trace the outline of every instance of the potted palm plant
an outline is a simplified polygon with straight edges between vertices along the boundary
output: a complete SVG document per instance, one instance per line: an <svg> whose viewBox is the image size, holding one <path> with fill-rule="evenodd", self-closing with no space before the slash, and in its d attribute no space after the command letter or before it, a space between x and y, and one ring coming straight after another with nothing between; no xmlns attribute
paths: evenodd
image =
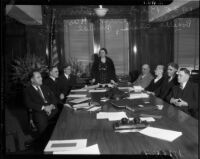
<svg viewBox="0 0 200 159"><path fill-rule="evenodd" d="M19 84L23 86L27 86L29 83L29 75L33 69L38 69L42 72L41 73L47 72L48 66L47 67L45 58L37 56L33 54L28 54L24 57L15 59L12 64L13 73L12 71L11 75L11 79L14 84Z"/></svg>

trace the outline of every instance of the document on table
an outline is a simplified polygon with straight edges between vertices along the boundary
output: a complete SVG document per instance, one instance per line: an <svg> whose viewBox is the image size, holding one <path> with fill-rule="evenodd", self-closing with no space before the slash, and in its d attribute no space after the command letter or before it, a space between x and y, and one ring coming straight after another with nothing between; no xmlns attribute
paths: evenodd
<svg viewBox="0 0 200 159"><path fill-rule="evenodd" d="M121 120L123 118L128 118L125 112L101 112L97 113L97 114L96 118L99 119L108 119L110 121Z"/></svg>
<svg viewBox="0 0 200 159"><path fill-rule="evenodd" d="M86 88L82 88L80 89L74 89L70 91L72 92L86 92L88 90Z"/></svg>
<svg viewBox="0 0 200 159"><path fill-rule="evenodd" d="M87 144L87 139L78 139L76 140L50 140L44 150L44 152L60 151L65 151L74 150L82 148L85 148Z"/></svg>
<svg viewBox="0 0 200 159"><path fill-rule="evenodd" d="M140 86L133 86L133 90L136 92L140 92L144 90L144 88Z"/></svg>
<svg viewBox="0 0 200 159"><path fill-rule="evenodd" d="M69 151L57 151L52 153L55 154L100 154L98 144L97 144L87 147L75 150Z"/></svg>
<svg viewBox="0 0 200 159"><path fill-rule="evenodd" d="M149 98L149 95L146 93L132 93L134 94L130 94L130 96L126 98L131 99L136 99L145 98Z"/></svg>
<svg viewBox="0 0 200 159"><path fill-rule="evenodd" d="M82 103L73 105L73 108L79 109L80 108L89 108L90 106L88 102L84 103Z"/></svg>
<svg viewBox="0 0 200 159"><path fill-rule="evenodd" d="M100 92L106 92L108 90L104 89L95 89L97 90L93 89L88 91L91 93Z"/></svg>
<svg viewBox="0 0 200 159"><path fill-rule="evenodd" d="M77 98L83 98L87 96L87 94L70 94L66 97Z"/></svg>
<svg viewBox="0 0 200 159"><path fill-rule="evenodd" d="M119 90L123 90L126 89L130 91L133 91L134 90L133 87L118 87Z"/></svg>
<svg viewBox="0 0 200 159"><path fill-rule="evenodd" d="M78 103L82 103L80 102L86 101L90 99L92 99L87 97L85 98L80 98L69 101L69 102L77 104Z"/></svg>
<svg viewBox="0 0 200 159"><path fill-rule="evenodd" d="M87 110L88 111L96 111L101 110L101 107L97 106L93 107Z"/></svg>
<svg viewBox="0 0 200 159"><path fill-rule="evenodd" d="M140 131L140 133L148 136L164 140L172 142L173 141L177 138L182 135L182 132L175 131L164 129L152 127L148 127Z"/></svg>

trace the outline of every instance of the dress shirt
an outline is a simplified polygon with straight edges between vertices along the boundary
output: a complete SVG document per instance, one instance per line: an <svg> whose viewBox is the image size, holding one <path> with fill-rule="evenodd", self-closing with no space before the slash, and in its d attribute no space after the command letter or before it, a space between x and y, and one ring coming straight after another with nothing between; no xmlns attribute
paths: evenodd
<svg viewBox="0 0 200 159"><path fill-rule="evenodd" d="M154 80L154 84L155 83L163 77L161 75L160 77L156 77Z"/></svg>
<svg viewBox="0 0 200 159"><path fill-rule="evenodd" d="M67 79L69 79L69 75L65 74L64 74Z"/></svg>

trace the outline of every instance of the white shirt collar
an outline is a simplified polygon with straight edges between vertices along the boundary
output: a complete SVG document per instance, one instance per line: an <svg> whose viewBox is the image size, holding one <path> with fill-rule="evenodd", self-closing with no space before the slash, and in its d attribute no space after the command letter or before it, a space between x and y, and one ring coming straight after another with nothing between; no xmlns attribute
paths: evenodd
<svg viewBox="0 0 200 159"><path fill-rule="evenodd" d="M156 82L162 78L162 76L157 76L154 80L154 82Z"/></svg>
<svg viewBox="0 0 200 159"><path fill-rule="evenodd" d="M36 87L40 87L41 86L36 86L32 84L33 87L37 90L39 89Z"/></svg>
<svg viewBox="0 0 200 159"><path fill-rule="evenodd" d="M54 81L57 79L51 76L49 77Z"/></svg>
<svg viewBox="0 0 200 159"><path fill-rule="evenodd" d="M183 89L184 89L187 83L188 82L183 82L182 85Z"/></svg>
<svg viewBox="0 0 200 159"><path fill-rule="evenodd" d="M68 80L69 77L70 76L64 73L65 76Z"/></svg>

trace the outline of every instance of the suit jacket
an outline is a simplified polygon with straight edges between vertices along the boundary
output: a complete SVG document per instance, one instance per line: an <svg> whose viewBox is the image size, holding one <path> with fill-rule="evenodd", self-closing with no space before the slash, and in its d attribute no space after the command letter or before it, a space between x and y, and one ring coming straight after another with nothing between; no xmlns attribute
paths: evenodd
<svg viewBox="0 0 200 159"><path fill-rule="evenodd" d="M174 86L179 85L177 80L177 76L175 76L169 83L168 79L169 81L169 77L165 77L162 83L161 87L160 87L154 91L156 96L162 98L164 100L166 100L167 97Z"/></svg>
<svg viewBox="0 0 200 159"><path fill-rule="evenodd" d="M144 88L148 87L150 83L153 79L153 75L150 73L149 73L142 78L142 74L140 74L136 81L132 84L136 85L139 85L143 87Z"/></svg>
<svg viewBox="0 0 200 159"><path fill-rule="evenodd" d="M173 98L177 99L180 98L188 103L188 107L180 107L180 109L184 110L182 111L189 112L191 110L197 110L198 106L198 85L189 81L186 84L184 89L182 90L180 87L180 85L176 86L173 87L171 92L170 93L167 98L167 101L170 102L170 99Z"/></svg>
<svg viewBox="0 0 200 159"><path fill-rule="evenodd" d="M58 102L60 101L60 97L59 97L61 93L60 92L57 81L58 81L56 78L55 82L52 78L48 77L44 80L43 84L50 88L51 90L54 94Z"/></svg>
<svg viewBox="0 0 200 159"><path fill-rule="evenodd" d="M97 58L94 62L91 69L91 77L95 79L96 80L95 83L110 83L110 80L114 80L116 82L118 81L116 76L115 67L113 62L111 58L107 57L106 58L106 62L105 64L107 68L106 75L106 82L102 82L101 77L101 70L100 72L99 67L101 63L101 58Z"/></svg>
<svg viewBox="0 0 200 159"><path fill-rule="evenodd" d="M31 85L29 86L27 86L24 91L24 97L26 106L36 112L41 111L42 106L43 106L47 105L52 104L56 105L57 103L56 98L52 91L46 86L45 85L41 85L40 87L44 96L47 101L47 103L45 103L43 99L37 90Z"/></svg>
<svg viewBox="0 0 200 159"><path fill-rule="evenodd" d="M160 87L161 87L161 85L164 79L164 77L160 78L156 83L155 81L155 84L153 79L149 85L145 90L153 92Z"/></svg>
<svg viewBox="0 0 200 159"><path fill-rule="evenodd" d="M71 74L70 73L68 80L64 74L62 75L58 78L58 86L60 93L62 93L66 96L70 93L71 89L75 86L76 82L76 76L75 76Z"/></svg>

